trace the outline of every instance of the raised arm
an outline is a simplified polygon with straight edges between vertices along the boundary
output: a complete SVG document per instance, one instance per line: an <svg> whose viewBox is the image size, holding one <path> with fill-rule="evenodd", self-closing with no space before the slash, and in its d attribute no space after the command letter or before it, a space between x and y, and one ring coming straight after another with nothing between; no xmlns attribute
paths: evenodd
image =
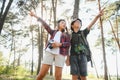
<svg viewBox="0 0 120 80"><path fill-rule="evenodd" d="M91 28L95 23L98 19L99 17L103 15L103 13L104 7L99 13L92 21L88 26L87 29L90 30Z"/></svg>
<svg viewBox="0 0 120 80"><path fill-rule="evenodd" d="M53 32L53 31L47 23L41 18L36 15L32 12L29 13L29 14L34 17L40 22L41 22L43 26L47 31L51 36Z"/></svg>

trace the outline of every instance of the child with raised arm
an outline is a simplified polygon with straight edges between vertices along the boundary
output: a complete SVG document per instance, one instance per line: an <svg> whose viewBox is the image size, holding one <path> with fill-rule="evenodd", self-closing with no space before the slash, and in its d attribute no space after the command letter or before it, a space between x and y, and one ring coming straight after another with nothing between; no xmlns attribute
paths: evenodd
<svg viewBox="0 0 120 80"><path fill-rule="evenodd" d="M66 23L64 19L60 19L57 23L57 28L58 26L57 30L52 30L48 24L39 17L37 16L32 12L30 12L30 15L36 18L37 18L38 21L41 22L44 27L51 36L49 41L48 42L48 43L45 50L45 56L43 57L43 61L42 66L39 73L37 77L37 80L43 80L43 79L47 73L49 69L53 63L54 61L55 69L55 80L61 80L62 76L62 69L64 65L65 60L65 56L68 55L68 51L70 44L70 35L69 37L68 33L65 32L65 30L67 27L66 28Z"/></svg>
<svg viewBox="0 0 120 80"><path fill-rule="evenodd" d="M70 63L70 72L72 76L72 80L78 80L78 77L80 77L80 80L87 80L86 75L87 77L87 62L86 49L88 49L88 45L87 47L86 44L85 40L87 36L88 35L91 28L95 23L98 19L99 17L103 15L103 11L102 9L99 13L88 26L86 29L82 30L80 30L80 29L82 25L82 21L78 18L72 21L71 24L72 35L71 40L71 45L70 54L70 58L68 55L66 63L68 66Z"/></svg>

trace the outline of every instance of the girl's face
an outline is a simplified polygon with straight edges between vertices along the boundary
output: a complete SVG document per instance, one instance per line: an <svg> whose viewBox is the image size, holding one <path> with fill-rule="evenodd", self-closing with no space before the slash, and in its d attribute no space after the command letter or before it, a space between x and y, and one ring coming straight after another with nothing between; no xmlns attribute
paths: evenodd
<svg viewBox="0 0 120 80"><path fill-rule="evenodd" d="M81 22L78 20L76 20L72 26L73 29L77 28L75 29L80 29L81 27Z"/></svg>
<svg viewBox="0 0 120 80"><path fill-rule="evenodd" d="M66 22L64 21L60 21L60 24L59 22L58 26L60 30L64 30L66 27Z"/></svg>

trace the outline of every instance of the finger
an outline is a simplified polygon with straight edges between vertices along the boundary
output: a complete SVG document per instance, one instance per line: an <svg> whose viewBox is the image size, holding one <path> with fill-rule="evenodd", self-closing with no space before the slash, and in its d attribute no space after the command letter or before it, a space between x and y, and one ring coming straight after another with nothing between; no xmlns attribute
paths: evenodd
<svg viewBox="0 0 120 80"><path fill-rule="evenodd" d="M27 13L32 16L32 12Z"/></svg>

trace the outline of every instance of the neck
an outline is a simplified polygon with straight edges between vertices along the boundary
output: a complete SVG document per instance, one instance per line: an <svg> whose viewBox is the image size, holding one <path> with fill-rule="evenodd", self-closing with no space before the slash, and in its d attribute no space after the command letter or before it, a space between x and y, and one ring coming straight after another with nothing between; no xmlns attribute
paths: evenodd
<svg viewBox="0 0 120 80"><path fill-rule="evenodd" d="M62 29L58 29L58 31L64 32L66 30Z"/></svg>
<svg viewBox="0 0 120 80"><path fill-rule="evenodd" d="M79 30L79 28L75 28L74 31L75 32L77 33Z"/></svg>

